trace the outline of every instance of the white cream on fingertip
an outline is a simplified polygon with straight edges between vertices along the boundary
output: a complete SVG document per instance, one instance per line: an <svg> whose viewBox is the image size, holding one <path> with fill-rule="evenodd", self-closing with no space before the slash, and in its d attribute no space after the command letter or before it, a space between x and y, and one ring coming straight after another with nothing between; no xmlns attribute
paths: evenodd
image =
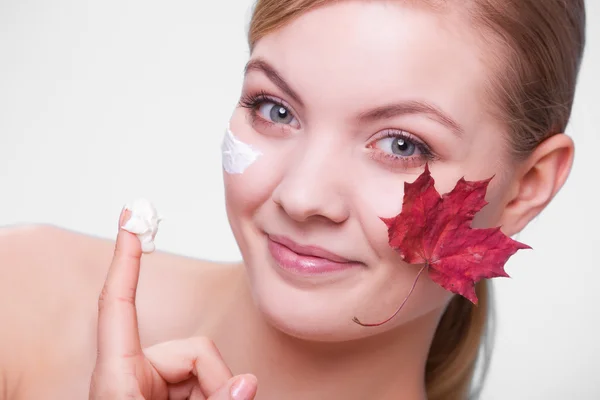
<svg viewBox="0 0 600 400"><path fill-rule="evenodd" d="M125 205L125 209L131 212L130 217L122 227L125 230L136 235L140 241L143 253L152 253L155 249L154 239L158 230L158 226L162 219L158 214L152 203L145 199L138 199L133 202Z"/></svg>
<svg viewBox="0 0 600 400"><path fill-rule="evenodd" d="M262 153L250 145L243 142L236 138L228 125L221 147L222 153L222 163L225 171L230 174L241 174L260 157Z"/></svg>

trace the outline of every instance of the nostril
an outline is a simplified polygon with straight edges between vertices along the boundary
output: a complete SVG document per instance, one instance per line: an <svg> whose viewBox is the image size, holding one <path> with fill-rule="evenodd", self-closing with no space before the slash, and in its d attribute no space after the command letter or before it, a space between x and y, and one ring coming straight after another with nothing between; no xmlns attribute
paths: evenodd
<svg viewBox="0 0 600 400"><path fill-rule="evenodd" d="M335 199L322 196L311 196L305 191L300 190L299 192L295 193L291 191L283 190L282 196L274 193L273 200L280 209L292 219L298 222L304 222L310 219L324 219L336 223L342 223L350 216L346 206L344 198Z"/></svg>

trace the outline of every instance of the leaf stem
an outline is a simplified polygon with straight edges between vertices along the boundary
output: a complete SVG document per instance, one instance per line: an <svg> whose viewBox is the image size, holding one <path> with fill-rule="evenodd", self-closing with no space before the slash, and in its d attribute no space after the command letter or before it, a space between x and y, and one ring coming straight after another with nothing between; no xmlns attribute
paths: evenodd
<svg viewBox="0 0 600 400"><path fill-rule="evenodd" d="M375 327L380 326L388 322L394 318L399 312L403 307L414 290L419 279L422 273L429 265L428 263L425 263L418 273L412 286L408 294L405 298L401 304L391 316L382 322L376 323L367 324L362 322L356 317L353 318L353 322L365 327Z"/></svg>

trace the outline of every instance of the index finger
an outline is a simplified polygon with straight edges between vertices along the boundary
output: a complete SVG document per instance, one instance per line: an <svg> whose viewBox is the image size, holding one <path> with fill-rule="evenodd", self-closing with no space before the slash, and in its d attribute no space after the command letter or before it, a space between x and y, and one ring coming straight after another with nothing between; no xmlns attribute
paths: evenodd
<svg viewBox="0 0 600 400"><path fill-rule="evenodd" d="M122 210L119 222L119 230L116 241L113 259L109 268L106 280L99 299L97 336L98 358L129 358L143 354L140 342L135 301L139 277L142 248L139 239L133 234L122 228L131 216L131 212L126 209Z"/></svg>

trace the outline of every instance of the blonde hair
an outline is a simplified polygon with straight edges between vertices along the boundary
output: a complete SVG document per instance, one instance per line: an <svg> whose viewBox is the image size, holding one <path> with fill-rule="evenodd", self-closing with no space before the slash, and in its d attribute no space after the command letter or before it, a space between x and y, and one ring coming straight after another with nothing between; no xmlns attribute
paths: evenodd
<svg viewBox="0 0 600 400"><path fill-rule="evenodd" d="M507 148L516 159L522 159L531 153L540 143L551 135L565 131L571 112L578 73L585 43L585 9L583 0L465 0L461 5L475 27L480 28L482 40L495 48L486 59L495 73L490 75L488 90L492 113L507 126ZM429 352L426 369L426 387L429 400L465 400L469 395L478 361L481 360L482 383L487 369L493 339L491 285L485 280L475 285L480 306L475 306L461 296L454 296L440 320ZM253 11L248 36L250 50L264 36L282 27L306 12L340 0L257 0ZM398 0L413 3L431 3L433 0ZM437 7L451 1L436 0Z"/></svg>

